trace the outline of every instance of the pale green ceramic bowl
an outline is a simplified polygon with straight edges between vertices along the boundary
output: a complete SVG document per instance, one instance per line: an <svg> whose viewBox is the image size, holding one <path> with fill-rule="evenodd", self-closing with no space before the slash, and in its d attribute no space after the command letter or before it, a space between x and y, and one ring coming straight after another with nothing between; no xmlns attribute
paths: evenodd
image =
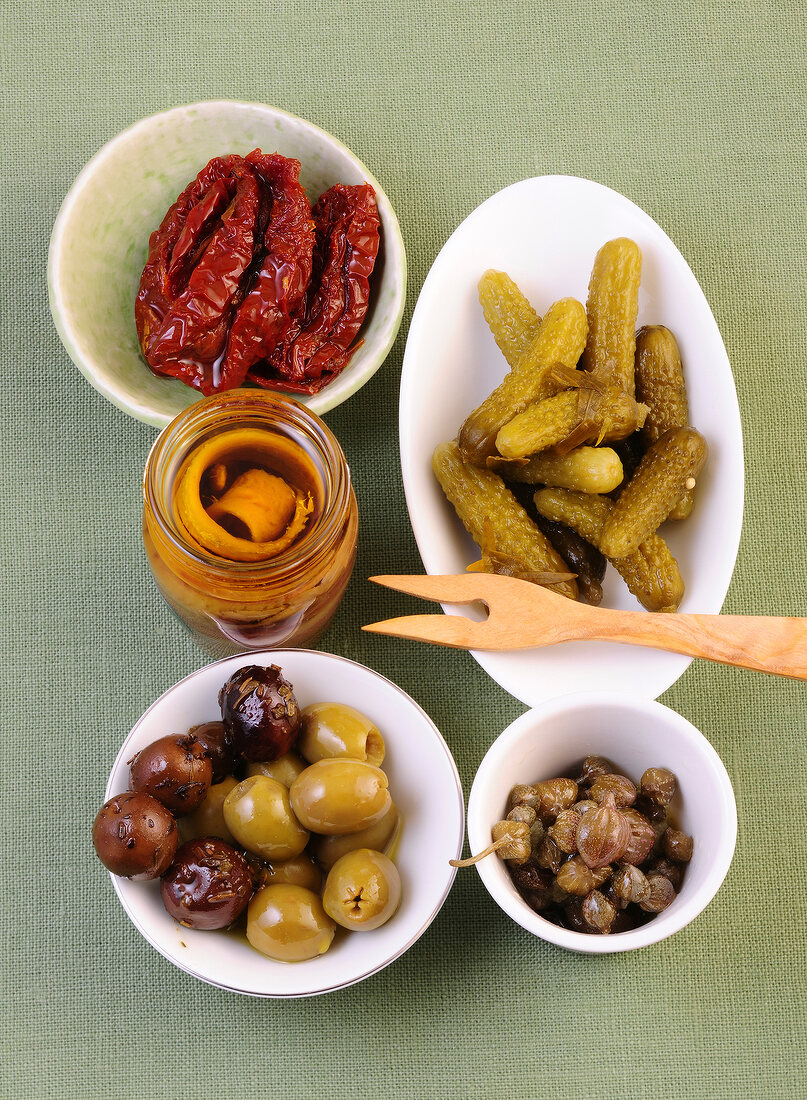
<svg viewBox="0 0 807 1100"><path fill-rule="evenodd" d="M359 336L365 341L343 372L317 395L296 397L319 415L334 407L357 391L383 363L400 327L406 291L406 258L398 221L382 188L359 160L334 137L306 121L269 106L231 101L210 101L179 107L140 121L105 145L83 169L64 201L52 232L48 268L49 301L57 330L71 358L95 388L119 408L142 421L161 428L202 395L178 381L154 376L140 355L133 313L134 301L151 234L182 189L213 156L234 152L244 154L257 147L301 160L301 180L312 202L333 183L357 184L367 180L375 189L382 226L382 246L374 274L371 305Z"/></svg>

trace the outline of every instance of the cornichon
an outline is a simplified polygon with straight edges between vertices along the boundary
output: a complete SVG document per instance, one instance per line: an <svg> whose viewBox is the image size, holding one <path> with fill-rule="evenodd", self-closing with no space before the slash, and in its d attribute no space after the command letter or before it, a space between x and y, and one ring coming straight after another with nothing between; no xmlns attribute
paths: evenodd
<svg viewBox="0 0 807 1100"><path fill-rule="evenodd" d="M684 585L677 562L661 536L653 533L634 553L611 562L624 580L629 590L647 610L658 612L673 612L677 610L684 593ZM615 504L606 498L568 490L552 488L537 491L534 496L534 503L539 514L556 522L564 523L602 551L601 538L603 529Z"/></svg>
<svg viewBox="0 0 807 1100"><path fill-rule="evenodd" d="M497 344L509 366L513 368L528 349L538 331L541 319L515 282L505 273L490 269L483 274L478 285L479 300L486 320Z"/></svg>
<svg viewBox="0 0 807 1100"><path fill-rule="evenodd" d="M648 405L648 414L640 436L645 447L651 447L668 429L686 426L689 422L687 394L679 348L673 332L663 326L644 326L636 335L635 372L637 399ZM688 489L670 513L670 519L685 519L691 513L694 502L694 492Z"/></svg>
<svg viewBox="0 0 807 1100"><path fill-rule="evenodd" d="M631 396L635 391L634 372L635 330L638 307L638 295L641 271L641 252L635 242L626 238L618 238L603 245L596 255L590 279L586 309L589 328L589 334L583 357L583 368L600 376L614 380Z"/></svg>
<svg viewBox="0 0 807 1100"><path fill-rule="evenodd" d="M457 443L453 441L437 445L433 454L433 470L444 492L466 529L484 552L494 551L498 558L509 562L518 575L525 576L536 572L568 573L566 564L543 534L537 528L498 475L489 470L463 461ZM575 580L567 580L547 587L573 599L578 595Z"/></svg>
<svg viewBox="0 0 807 1100"><path fill-rule="evenodd" d="M461 455L465 461L483 465L487 457L494 455L496 434L501 427L532 402L538 401L556 392L561 387L552 376L552 368L558 363L570 369L575 367L585 345L587 330L585 311L581 303L566 297L550 307L528 349L500 384L477 409L470 414L461 427L458 438Z"/></svg>
<svg viewBox="0 0 807 1100"><path fill-rule="evenodd" d="M613 440L624 438L640 427L644 420L646 409L617 386L613 386L605 397L597 402L588 415L580 415L580 389L567 390L530 405L501 428L494 439L499 455L511 459L519 459L533 455L573 438L575 445L603 438Z"/></svg>
<svg viewBox="0 0 807 1100"><path fill-rule="evenodd" d="M619 486L624 476L623 466L616 452L610 447L580 446L564 454L543 453L534 456L526 462L504 460L498 461L491 459L488 464L506 480L529 484L536 484L574 489L589 493L609 493Z"/></svg>
<svg viewBox="0 0 807 1100"><path fill-rule="evenodd" d="M642 458L634 474L615 503L601 536L601 550L610 559L618 559L633 553L662 523L687 490L694 487L694 481L705 463L708 451L705 439L693 427L682 427L668 430L648 450Z"/></svg>

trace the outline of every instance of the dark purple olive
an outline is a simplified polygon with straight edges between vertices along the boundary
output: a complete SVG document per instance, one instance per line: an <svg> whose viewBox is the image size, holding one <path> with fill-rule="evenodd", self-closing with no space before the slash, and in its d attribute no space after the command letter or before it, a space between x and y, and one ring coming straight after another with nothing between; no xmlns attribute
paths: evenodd
<svg viewBox="0 0 807 1100"><path fill-rule="evenodd" d="M162 879L161 892L164 905L169 914L183 925L199 930L223 929L233 923L247 906L253 891L252 877L248 865L239 852L219 838L209 837L186 842L177 850L175 858Z"/></svg>
<svg viewBox="0 0 807 1100"><path fill-rule="evenodd" d="M130 780L132 789L150 794L164 805L178 818L194 811L205 798L212 781L212 766L210 757L203 743L190 734L162 737L139 752L130 762Z"/></svg>
<svg viewBox="0 0 807 1100"><path fill-rule="evenodd" d="M93 844L100 860L112 873L135 880L146 880L158 877L169 867L176 853L178 841L178 830L173 816L160 802L145 792L127 791L108 800L96 816L92 831Z"/></svg>
<svg viewBox="0 0 807 1100"><path fill-rule="evenodd" d="M212 767L212 783L217 784L227 777L236 773L237 761L230 747L226 742L226 731L222 721L212 721L192 727L188 731L188 735L193 737L202 743L209 755Z"/></svg>
<svg viewBox="0 0 807 1100"><path fill-rule="evenodd" d="M291 685L283 676L280 667L248 666L236 671L219 692L219 703L230 747L248 761L255 763L275 760L289 752L294 745L301 727L301 713Z"/></svg>

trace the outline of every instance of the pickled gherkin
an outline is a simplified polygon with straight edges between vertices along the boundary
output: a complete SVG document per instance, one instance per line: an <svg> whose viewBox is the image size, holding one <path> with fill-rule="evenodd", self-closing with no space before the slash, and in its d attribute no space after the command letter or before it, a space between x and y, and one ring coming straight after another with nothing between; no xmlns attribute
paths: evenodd
<svg viewBox="0 0 807 1100"><path fill-rule="evenodd" d="M635 391L634 370L635 330L638 307L638 295L641 271L641 252L636 243L627 238L618 238L603 245L596 255L590 279L586 309L589 333L582 364L584 369L617 382L632 397Z"/></svg>
<svg viewBox="0 0 807 1100"><path fill-rule="evenodd" d="M525 458L572 439L575 445L601 438L612 440L625 438L644 422L645 408L615 385L596 405L588 415L580 415L581 389L569 389L532 404L504 425L497 434L495 444L501 456L511 459Z"/></svg>
<svg viewBox="0 0 807 1100"><path fill-rule="evenodd" d="M684 594L684 585L677 562L660 536L653 534L642 543L638 550L624 558L610 559L631 592L647 610L658 612L675 612ZM568 490L552 488L539 490L534 497L535 506L540 515L570 527L602 552L601 538L603 529L615 505L607 498Z"/></svg>
<svg viewBox="0 0 807 1100"><path fill-rule="evenodd" d="M580 446L564 454L557 454L547 452L535 455L526 462L491 459L488 464L506 480L528 484L537 484L574 489L589 493L609 493L618 487L625 476L622 463L613 448L603 447Z"/></svg>
<svg viewBox="0 0 807 1100"><path fill-rule="evenodd" d="M672 332L664 326L644 326L636 335L635 372L637 398L648 406L648 414L640 436L646 448L652 446L668 429L686 426L689 422L687 394L678 344ZM670 513L670 519L685 519L691 513L694 502L693 490L688 490Z"/></svg>
<svg viewBox="0 0 807 1100"><path fill-rule="evenodd" d="M433 470L445 494L473 539L486 550L491 531L495 537L495 552L499 558L507 560L519 575L526 576L533 572L568 573L565 562L531 520L499 476L491 471L463 461L457 443L453 441L437 445L433 454ZM577 597L577 586L574 580L565 580L547 587L572 599Z"/></svg>
<svg viewBox="0 0 807 1100"><path fill-rule="evenodd" d="M556 393L560 386L552 375L552 368L559 364L570 369L575 367L585 345L587 330L585 311L580 302L566 297L550 307L528 349L500 384L477 409L470 414L461 427L458 438L461 455L465 461L483 465L487 457L495 454L495 438L500 428L530 404Z"/></svg>
<svg viewBox="0 0 807 1100"><path fill-rule="evenodd" d="M497 345L512 369L527 350L537 334L541 319L513 280L505 273L488 269L479 280L479 298L485 319L491 330Z"/></svg>
<svg viewBox="0 0 807 1100"><path fill-rule="evenodd" d="M632 478L620 494L603 529L601 540L601 551L611 560L625 557L635 551L661 524L686 491L694 486L694 481L706 461L708 450L705 439L692 427L672 428L659 438L642 458Z"/></svg>

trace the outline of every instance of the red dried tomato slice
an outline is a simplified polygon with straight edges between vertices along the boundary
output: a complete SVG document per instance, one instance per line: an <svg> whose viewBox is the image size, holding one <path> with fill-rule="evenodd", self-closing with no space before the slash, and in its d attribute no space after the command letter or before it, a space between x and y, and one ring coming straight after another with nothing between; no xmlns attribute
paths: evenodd
<svg viewBox="0 0 807 1100"><path fill-rule="evenodd" d="M339 374L360 344L352 344L366 315L369 302L369 280L378 253L380 222L373 188L367 183L357 186L335 185L322 195L312 211L316 234L313 274L308 294L281 344L268 357L251 368L248 378L264 387L310 393L317 392Z"/></svg>
<svg viewBox="0 0 807 1100"><path fill-rule="evenodd" d="M271 211L263 242L265 250L261 264L248 293L238 308L231 327L224 365L225 374L232 360L234 371L246 373L248 368L271 353L288 330L295 312L303 302L311 278L314 246L314 225L309 201L299 181L300 162L277 154L266 155L255 149L245 160L256 169L271 199Z"/></svg>
<svg viewBox="0 0 807 1100"><path fill-rule="evenodd" d="M262 238L266 213L257 172L239 156L215 157L184 191L152 236L135 306L135 318L143 355L154 373L176 377L207 394L242 384L247 370L234 361L225 365L223 361L228 334L235 311L245 294L256 241Z"/></svg>

